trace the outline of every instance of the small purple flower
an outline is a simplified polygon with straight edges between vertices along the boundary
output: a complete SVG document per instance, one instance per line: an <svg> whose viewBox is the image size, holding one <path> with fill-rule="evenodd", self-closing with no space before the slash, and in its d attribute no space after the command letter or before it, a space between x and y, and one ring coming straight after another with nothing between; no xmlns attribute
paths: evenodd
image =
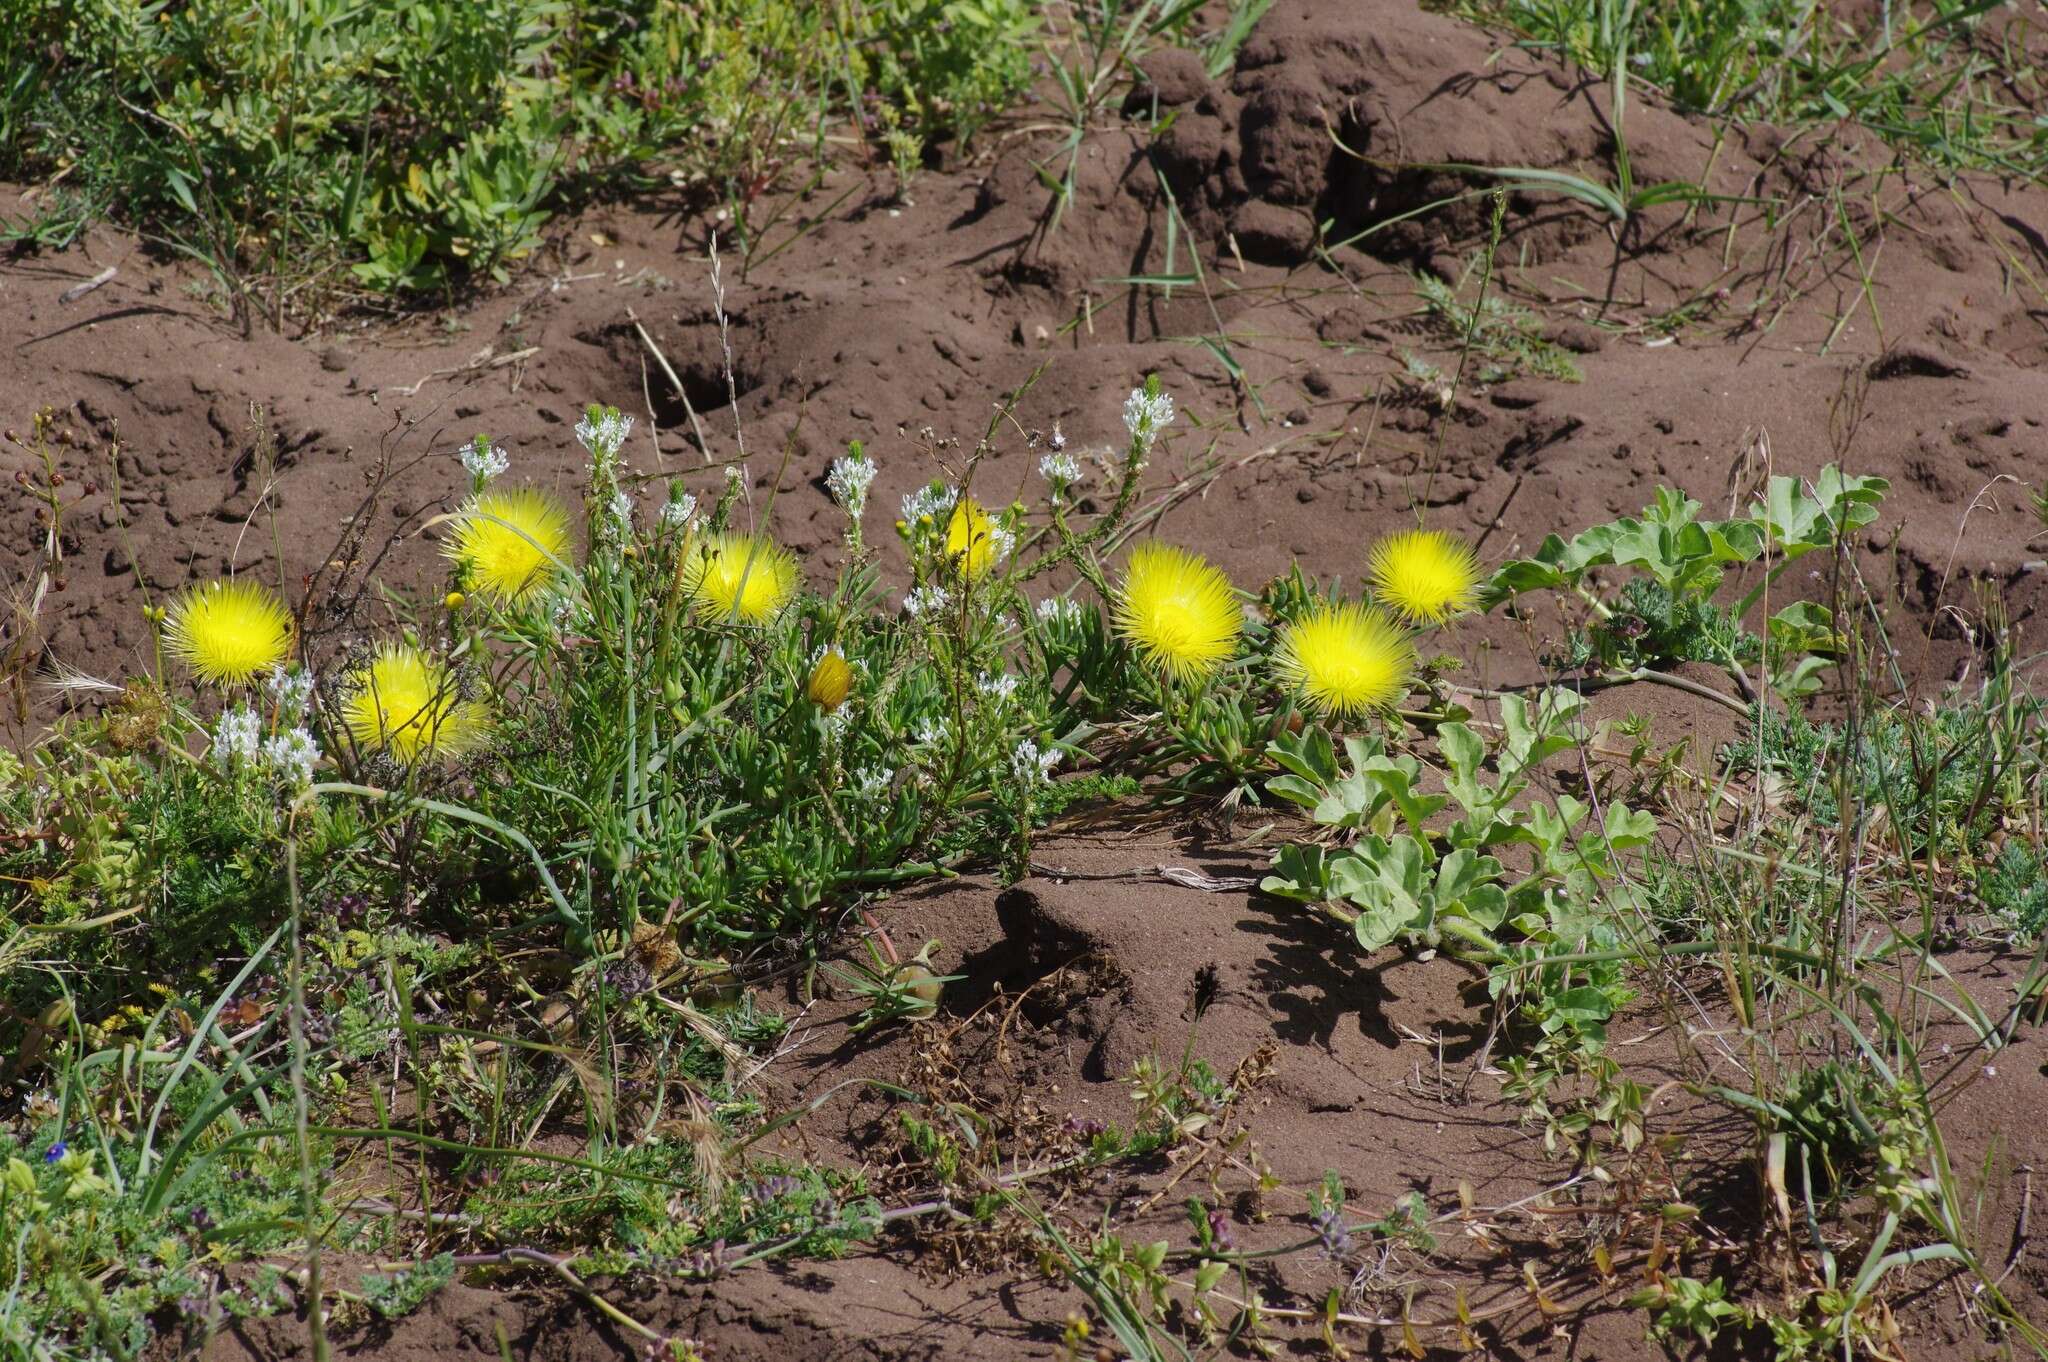
<svg viewBox="0 0 2048 1362"><path fill-rule="evenodd" d="M1321 1238L1323 1250L1333 1261L1342 1261L1352 1251L1351 1233L1343 1226L1340 1208L1332 1206L1317 1210L1311 1218L1311 1224Z"/></svg>
<svg viewBox="0 0 2048 1362"><path fill-rule="evenodd" d="M1213 1208L1208 1211L1207 1218L1210 1239L1215 1248L1224 1252L1234 1251L1236 1244L1234 1233L1228 1220L1220 1208Z"/></svg>
<svg viewBox="0 0 2048 1362"><path fill-rule="evenodd" d="M697 1250L693 1255L691 1270L695 1276L707 1280L722 1277L728 1273L737 1254L728 1250L726 1242L722 1238L712 1242L707 1248Z"/></svg>
<svg viewBox="0 0 2048 1362"><path fill-rule="evenodd" d="M56 1141L49 1147L44 1156L45 1164L54 1164L63 1158L68 1152L68 1143L61 1139Z"/></svg>
<svg viewBox="0 0 2048 1362"><path fill-rule="evenodd" d="M799 1190L800 1183L794 1176L777 1175L764 1178L749 1189L748 1195L751 1200L762 1204L774 1202Z"/></svg>

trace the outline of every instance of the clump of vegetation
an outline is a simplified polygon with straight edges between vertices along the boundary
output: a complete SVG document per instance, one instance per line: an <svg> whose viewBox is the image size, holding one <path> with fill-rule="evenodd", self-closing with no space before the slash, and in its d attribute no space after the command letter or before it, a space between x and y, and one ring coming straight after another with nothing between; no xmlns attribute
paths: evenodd
<svg viewBox="0 0 2048 1362"><path fill-rule="evenodd" d="M1275 811L1264 894L1337 926L1366 970L1391 951L1469 971L1492 1014L1480 1067L1575 1172L1562 1186L1604 1227L1587 1280L1619 1287L1611 1246L1647 1243L1636 1301L1662 1336L1768 1331L1793 1358L1880 1336L1879 1287L1901 1268L1939 1260L1978 1274L1989 1310L2010 1311L1974 1253L1933 1113L1964 1077L1923 1064L1928 1022L1888 1004L1902 957L1933 978L1938 892L1969 879L2005 934L2038 933L2048 894L2027 792L2042 768L2038 713L2004 658L1978 692L1921 715L1856 696L1827 724L1806 708L1821 667L1860 655L1815 603L1780 611L1753 640L1739 626L1789 561L1839 548L1874 516L1883 483L1826 470L1810 484L1775 478L1743 516L1715 522L1668 488L1644 514L1561 537L1491 572L1456 535L1410 528L1371 545L1352 590L1291 571L1252 595L1192 549L1148 539L1121 553L1143 471L1179 419L1155 378L1129 396L1123 457L1086 503L1058 438L1026 431L1043 485L1030 501L986 502L975 475L1010 427L1005 409L971 448L931 447L946 472L895 507L904 567L888 572L870 540L875 460L853 444L824 477L844 515L842 567L811 578L738 467L690 487L634 469L625 414L592 406L575 426L589 469L578 506L517 484L513 457L482 435L454 451L467 491L440 521L448 578L436 592L364 611L360 559L297 601L250 579L200 584L147 611L159 663L0 765L0 881L0 980L20 1108L0 1134L0 1274L50 1285L0 1299L0 1338L50 1340L55 1360L147 1352L173 1307L198 1341L233 1317L314 1303L309 1328L405 1316L465 1271L540 1268L650 1345L675 1346L587 1283L596 1274L715 1279L778 1256L836 1256L927 1216L956 1260L1035 1261L1088 1300L1066 1332L1071 1352L1101 1326L1132 1356L1164 1357L1163 1339L1264 1338L1279 1320L1343 1327L1399 1317L1413 1336L1466 1346L1475 1318L1410 1312L1409 1274L1442 1254L1444 1211L1418 1193L1354 1218L1339 1178L1299 1190L1304 1241L1383 1313L1264 1304L1219 1189L1227 1171L1255 1198L1282 1195L1248 1127L1270 1046L1225 1073L1187 1049L1132 1066L1129 1117L1051 1117L1032 1100L986 1111L958 1048L967 1029L941 941L901 948L874 915L891 890L972 866L1022 876L1046 820L1100 799ZM1591 724L1578 686L1473 691L1427 651L1475 611L1542 590L1579 603L1599 684L1702 657L1774 684L1712 776L1654 753L1639 723ZM1687 1084L1748 1122L1784 1298L1769 1304L1677 1263L1703 1243L1646 1092L1609 1032L1633 1008L1689 1023L1704 997L1729 1015L1728 1065L1682 1052ZM761 1141L807 1114L771 1110L757 1081L792 1029L756 986L773 978L842 1000L849 1043L918 1036L909 1078L843 1082L887 1103L874 1164L855 1171L767 1155ZM1058 1207L1105 1163L1154 1159L1210 1184L1188 1202L1188 1248L1081 1223ZM1944 1015L1994 1048L2008 1023L1961 994ZM338 1249L379 1263L349 1287L320 1275ZM1754 567L1760 580L1727 605L1721 588ZM998 1038L1023 1003L997 991ZM1438 1101L1466 1100L1438 1065Z"/></svg>
<svg viewBox="0 0 2048 1362"><path fill-rule="evenodd" d="M1509 301L1497 291L1482 291L1476 302L1468 302L1461 296L1466 280L1451 282L1427 272L1414 275L1415 292L1432 318L1451 340L1461 344L1480 360L1471 377L1483 384L1498 383L1525 373L1567 382L1581 382L1584 376L1565 349L1542 336L1540 323L1528 310Z"/></svg>
<svg viewBox="0 0 2048 1362"><path fill-rule="evenodd" d="M2037 176L2048 153L2035 112L2014 101L2007 77L2015 51L2025 50L2036 16L2014 16L2008 30L1994 38L1990 24L2002 5L1935 0L1863 12L1791 0L1430 0L1431 6L1512 33L1527 47L1556 53L1591 70L1635 80L1664 91L1684 109L1712 116L1790 124L1854 122L1942 168Z"/></svg>
<svg viewBox="0 0 2048 1362"><path fill-rule="evenodd" d="M1762 639L1746 633L1744 623L1792 564L1812 552L1830 548L1873 520L1888 484L1881 478L1846 475L1829 465L1809 488L1793 477L1775 476L1742 516L1723 521L1701 520L1701 503L1664 488L1642 514L1586 529L1569 540L1549 534L1532 557L1502 564L1487 586L1487 604L1495 607L1532 592L1555 591L1576 598L1590 618L1574 635L1563 661L1574 667L1593 666L1639 679L1672 662L1701 661L1724 667L1748 698L1761 693L1760 681L1783 698L1815 693L1841 649L1831 608L1814 601L1794 601L1765 619ZM1742 597L1725 606L1716 598L1730 576L1755 564L1762 569ZM1603 567L1626 573L1617 597L1604 597L1593 585Z"/></svg>
<svg viewBox="0 0 2048 1362"><path fill-rule="evenodd" d="M1029 75L1035 12L1024 0L892 0L848 6L733 0L707 5L566 6L530 1L319 3L276 9L217 3L135 6L104 0L7 0L0 8L0 174L45 182L32 218L8 226L16 238L61 245L97 217L116 216L212 268L230 305L245 309L260 278L274 307L307 290L330 297L348 286L386 293L437 291L474 276L500 280L538 248L549 216L615 187L670 182L727 208L744 234L751 203L791 165L818 160L844 131L914 167L925 145L941 137L967 138L1018 95Z"/></svg>

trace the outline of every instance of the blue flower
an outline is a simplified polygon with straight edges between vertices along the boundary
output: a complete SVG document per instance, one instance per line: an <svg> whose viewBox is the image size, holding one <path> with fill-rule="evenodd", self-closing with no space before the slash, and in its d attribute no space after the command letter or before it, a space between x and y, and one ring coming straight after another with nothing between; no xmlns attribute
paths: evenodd
<svg viewBox="0 0 2048 1362"><path fill-rule="evenodd" d="M46 1164L54 1164L65 1156L68 1151L68 1146L66 1142L60 1139L52 1144L45 1153L44 1160Z"/></svg>

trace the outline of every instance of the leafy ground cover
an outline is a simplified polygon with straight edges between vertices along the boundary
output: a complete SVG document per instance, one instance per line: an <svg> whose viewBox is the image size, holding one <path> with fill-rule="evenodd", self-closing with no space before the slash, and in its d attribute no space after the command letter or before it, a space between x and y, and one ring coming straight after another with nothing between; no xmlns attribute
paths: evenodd
<svg viewBox="0 0 2048 1362"><path fill-rule="evenodd" d="M1147 44L1163 8L1079 15L1030 154L923 175L924 216L888 175L766 203L775 231L674 242L628 212L579 221L602 252L396 340L238 341L204 310L30 314L28 365L69 353L76 397L19 419L7 449L29 533L4 644L16 740L0 763L6 1069L0 1339L20 1357L377 1355L1194 1357L1266 1351L1877 1357L2039 1352L2040 1273L2029 1244L2043 916L2039 703L2029 686L2039 510L2002 483L2024 477L2029 373L2027 205L1976 179L1887 199L1895 141L1830 143L1818 162L1604 63L1594 82L1402 4L1368 16L1300 4L1186 50Z"/></svg>
<svg viewBox="0 0 2048 1362"><path fill-rule="evenodd" d="M719 206L744 227L763 192L842 153L891 164L906 184L938 138L967 139L1015 100L1027 81L1041 15L1024 3L570 5L511 0L491 4L131 5L12 0L0 20L0 65L10 74L0 114L0 173L45 180L45 192L6 228L17 241L64 245L95 219L116 216L173 250L202 261L235 315L318 315L345 295L441 293L473 279L502 282L541 247L550 217L600 195L667 188Z"/></svg>

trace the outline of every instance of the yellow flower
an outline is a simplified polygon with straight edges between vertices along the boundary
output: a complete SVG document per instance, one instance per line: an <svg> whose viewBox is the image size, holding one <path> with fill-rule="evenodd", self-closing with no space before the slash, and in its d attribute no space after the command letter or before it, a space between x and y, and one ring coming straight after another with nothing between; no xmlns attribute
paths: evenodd
<svg viewBox="0 0 2048 1362"><path fill-rule="evenodd" d="M1463 541L1442 532L1415 530L1393 535L1376 543L1369 557L1368 572L1376 600L1413 623L1441 623L1474 607L1480 583L1480 568L1474 551Z"/></svg>
<svg viewBox="0 0 2048 1362"><path fill-rule="evenodd" d="M383 751L408 764L426 756L452 757L474 748L488 735L488 711L482 703L461 698L454 676L445 665L410 644L386 644L351 679L351 689L342 706L342 719L355 739L365 747Z"/></svg>
<svg viewBox="0 0 2048 1362"><path fill-rule="evenodd" d="M193 588L182 595L167 613L164 629L165 646L203 683L243 683L282 662L290 651L294 631L292 618L275 594L254 582L222 579Z"/></svg>
<svg viewBox="0 0 2048 1362"><path fill-rule="evenodd" d="M1010 537L973 497L962 494L956 502L948 521L945 546L948 557L969 581L979 581L1008 553Z"/></svg>
<svg viewBox="0 0 2048 1362"><path fill-rule="evenodd" d="M840 649L835 646L828 646L820 652L809 675L806 690L808 698L826 712L837 710L847 699L852 685L852 670Z"/></svg>
<svg viewBox="0 0 2048 1362"><path fill-rule="evenodd" d="M468 585L506 603L518 603L548 582L570 551L569 513L554 498L533 489L486 490L473 497L459 514L443 553L460 567Z"/></svg>
<svg viewBox="0 0 2048 1362"><path fill-rule="evenodd" d="M752 623L764 622L786 605L796 592L798 572L794 556L765 538L726 533L716 535L691 548L684 569L684 589L697 600L700 609L725 620Z"/></svg>
<svg viewBox="0 0 2048 1362"><path fill-rule="evenodd" d="M1417 655L1411 638L1380 609L1354 603L1318 606L1286 628L1275 655L1275 668L1284 682L1320 710L1340 715L1356 715L1371 709L1390 707L1407 694Z"/></svg>
<svg viewBox="0 0 2048 1362"><path fill-rule="evenodd" d="M1242 611L1227 576L1200 556L1176 547L1149 541L1133 549L1114 608L1116 631L1136 648L1143 660L1184 684L1213 672L1233 654L1243 621Z"/></svg>

